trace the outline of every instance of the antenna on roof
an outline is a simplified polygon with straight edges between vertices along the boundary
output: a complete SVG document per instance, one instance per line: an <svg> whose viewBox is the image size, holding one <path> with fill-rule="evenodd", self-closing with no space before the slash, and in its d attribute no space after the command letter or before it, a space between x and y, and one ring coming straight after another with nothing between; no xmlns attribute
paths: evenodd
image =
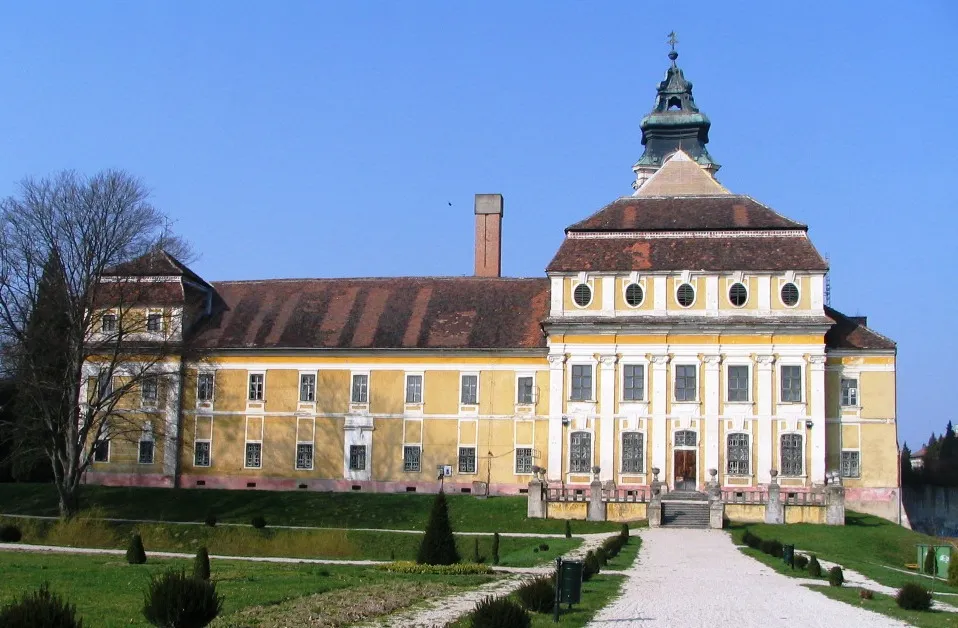
<svg viewBox="0 0 958 628"><path fill-rule="evenodd" d="M830 270L828 270L825 274L824 283L824 301L826 306L831 307L831 293ZM829 268L830 269L830 257L826 253L825 257L826 263Z"/></svg>

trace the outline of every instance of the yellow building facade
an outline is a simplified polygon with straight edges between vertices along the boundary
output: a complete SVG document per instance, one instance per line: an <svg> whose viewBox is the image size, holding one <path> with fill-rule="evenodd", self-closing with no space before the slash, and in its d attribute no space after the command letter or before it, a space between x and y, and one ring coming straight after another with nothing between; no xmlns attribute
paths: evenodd
<svg viewBox="0 0 958 628"><path fill-rule="evenodd" d="M283 280L206 282L168 256L154 256L138 271L150 280L181 287L182 299L165 298L152 305L169 327L202 352L202 359L163 364L160 393L134 396L130 406L144 415L143 436L110 444L88 472L88 482L209 488L417 492L452 491L506 494L525 493L536 466L552 484L585 488L595 477L618 488L646 488L656 477L670 489L699 490L714 477L727 492L763 491L776 471L784 492L805 492L824 484L829 471L841 473L848 507L896 519L899 509L895 343L868 328L864 318L841 315L826 304L826 263L810 242L806 228L749 197L728 192L714 177L718 168L705 148L709 123L692 101L690 86L673 60L652 112L642 122L645 153L635 167L634 195L618 199L566 230L566 237L541 279L500 277L502 196L476 196L476 277Z"/></svg>

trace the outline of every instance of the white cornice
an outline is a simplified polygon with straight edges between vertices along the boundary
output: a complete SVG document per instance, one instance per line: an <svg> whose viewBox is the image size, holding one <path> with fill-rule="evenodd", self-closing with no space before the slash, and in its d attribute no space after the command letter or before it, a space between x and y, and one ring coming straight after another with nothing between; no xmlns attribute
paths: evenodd
<svg viewBox="0 0 958 628"><path fill-rule="evenodd" d="M595 232L571 231L567 233L567 239L690 239L749 238L794 237L807 239L807 233L803 230L740 230L732 231L711 230L707 231L603 231Z"/></svg>

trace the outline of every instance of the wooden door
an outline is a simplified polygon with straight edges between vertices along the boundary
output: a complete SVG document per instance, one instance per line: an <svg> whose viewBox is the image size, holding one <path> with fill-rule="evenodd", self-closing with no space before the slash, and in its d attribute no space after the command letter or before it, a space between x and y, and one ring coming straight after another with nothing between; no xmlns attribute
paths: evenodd
<svg viewBox="0 0 958 628"><path fill-rule="evenodd" d="M676 490L696 490L696 450L674 450L674 485Z"/></svg>

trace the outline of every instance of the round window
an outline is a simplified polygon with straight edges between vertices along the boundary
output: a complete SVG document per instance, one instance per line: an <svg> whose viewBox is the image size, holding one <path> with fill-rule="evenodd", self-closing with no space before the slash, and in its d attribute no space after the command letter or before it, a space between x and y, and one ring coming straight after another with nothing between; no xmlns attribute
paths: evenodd
<svg viewBox="0 0 958 628"><path fill-rule="evenodd" d="M638 283L631 283L626 287L625 294L625 298L628 305L632 307L636 307L640 306L644 298L643 288Z"/></svg>
<svg viewBox="0 0 958 628"><path fill-rule="evenodd" d="M576 286L574 290L573 297L575 304L581 307L585 307L588 306L592 298L592 291L590 287L584 283Z"/></svg>
<svg viewBox="0 0 958 628"><path fill-rule="evenodd" d="M741 307L747 302L748 296L747 288L741 283L734 283L729 290L729 301L736 307Z"/></svg>
<svg viewBox="0 0 958 628"><path fill-rule="evenodd" d="M781 299L784 305L791 307L796 305L799 300L799 291L797 286L793 283L790 282L781 287Z"/></svg>
<svg viewBox="0 0 958 628"><path fill-rule="evenodd" d="M689 283L684 283L677 289L676 297L679 304L683 307L688 307L692 305L695 300L695 290Z"/></svg>

